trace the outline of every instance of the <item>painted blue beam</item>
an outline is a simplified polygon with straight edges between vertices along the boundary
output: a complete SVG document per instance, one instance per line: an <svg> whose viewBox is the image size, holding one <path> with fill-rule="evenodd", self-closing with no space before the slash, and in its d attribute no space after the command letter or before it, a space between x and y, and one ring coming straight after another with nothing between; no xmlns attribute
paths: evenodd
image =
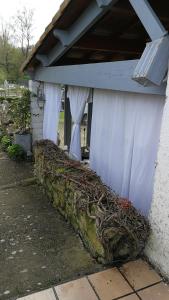
<svg viewBox="0 0 169 300"><path fill-rule="evenodd" d="M142 23L146 30L152 40L158 39L166 35L167 33L166 29L164 28L162 24L147 0L129 0L129 1L131 4Z"/></svg>
<svg viewBox="0 0 169 300"><path fill-rule="evenodd" d="M110 1L108 0L96 0L97 3L100 8L106 7L106 6L110 4Z"/></svg>
<svg viewBox="0 0 169 300"><path fill-rule="evenodd" d="M45 55L40 54L36 54L36 59L40 61L43 67L44 65L44 67L47 66L48 66L48 57Z"/></svg>
<svg viewBox="0 0 169 300"><path fill-rule="evenodd" d="M152 42L147 44L142 56L137 65L135 71L134 69L133 79L145 86L151 84L161 85L162 82L166 74L168 68L169 54L169 36L165 36L165 37L155 40Z"/></svg>
<svg viewBox="0 0 169 300"><path fill-rule="evenodd" d="M58 30L53 32L56 37L59 38L60 42L56 44L56 45L51 51L48 55L48 60L49 66L53 63L59 60L68 50L77 41L96 23L118 0L103 0L101 1L93 0L86 10L82 13L82 14L72 25L69 29L68 31L62 31Z"/></svg>
<svg viewBox="0 0 169 300"><path fill-rule="evenodd" d="M68 47L68 46L70 43L70 38L68 32L64 30L59 29L55 29L53 30L53 34L58 40L59 38L59 40L63 46L64 47Z"/></svg>
<svg viewBox="0 0 169 300"><path fill-rule="evenodd" d="M164 83L159 87L154 85L147 87L141 85L132 79L132 76L137 64L138 64L138 60L133 60L131 61L113 62L93 64L79 65L68 66L48 67L42 67L36 70L34 76L34 80L47 82L52 83L58 83L68 85L82 86L86 87L119 91L133 92L147 94L161 95L165 96L166 87L166 83Z"/></svg>

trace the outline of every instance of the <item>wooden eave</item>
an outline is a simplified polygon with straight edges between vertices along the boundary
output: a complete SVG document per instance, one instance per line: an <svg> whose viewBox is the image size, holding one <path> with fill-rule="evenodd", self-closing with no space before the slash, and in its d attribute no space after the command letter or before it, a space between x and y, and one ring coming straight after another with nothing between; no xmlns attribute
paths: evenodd
<svg viewBox="0 0 169 300"><path fill-rule="evenodd" d="M33 59L33 64L37 65L37 62L35 58L36 52L37 54L39 50L41 54L44 48L44 50L48 50L50 45L51 46L57 42L54 38L52 32L54 28L65 29L71 25L75 20L79 14L81 14L83 10L87 7L90 2L90 0L80 0L80 6L78 0L64 0L56 14L54 16L52 20L46 28L44 32L41 36L37 43L36 43L28 57L23 64L21 68L22 71L26 70L29 64L31 70L31 64Z"/></svg>
<svg viewBox="0 0 169 300"><path fill-rule="evenodd" d="M142 54L147 42L150 42L150 38L142 24L128 0L117 0L113 6L109 9L78 39L69 47L65 49L62 56L51 64L48 66L54 66L80 64L96 63L122 60L139 59ZM53 30L55 29L68 30L81 15L89 6L93 0L65 0L51 22L25 62L22 67L22 71L27 70L34 70L40 63L35 56L38 54L47 57L50 51L59 45L59 39L54 37ZM169 31L169 3L165 0L158 1L154 0L149 0L149 1L165 28Z"/></svg>

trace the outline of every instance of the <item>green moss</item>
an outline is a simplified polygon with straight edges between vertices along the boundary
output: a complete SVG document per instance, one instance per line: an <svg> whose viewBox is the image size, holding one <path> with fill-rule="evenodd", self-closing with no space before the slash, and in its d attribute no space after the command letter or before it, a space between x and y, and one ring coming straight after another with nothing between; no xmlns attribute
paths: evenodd
<svg viewBox="0 0 169 300"><path fill-rule="evenodd" d="M65 172L65 168L56 168L56 173L59 174L63 174Z"/></svg>
<svg viewBox="0 0 169 300"><path fill-rule="evenodd" d="M100 256L104 256L104 249L102 244L97 235L96 224L94 220L89 218L86 214L80 214L78 219L78 223L82 236L84 236L89 249L91 249L92 253L95 253L95 255Z"/></svg>

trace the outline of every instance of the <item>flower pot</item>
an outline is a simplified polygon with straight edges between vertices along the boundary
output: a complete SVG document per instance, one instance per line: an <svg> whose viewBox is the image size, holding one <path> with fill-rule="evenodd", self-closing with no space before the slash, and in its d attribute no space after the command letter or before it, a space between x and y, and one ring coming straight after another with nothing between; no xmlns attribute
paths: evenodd
<svg viewBox="0 0 169 300"><path fill-rule="evenodd" d="M22 146L26 153L31 151L32 141L32 137L30 133L25 134L21 134L15 133L14 138L14 144L20 144L18 145Z"/></svg>

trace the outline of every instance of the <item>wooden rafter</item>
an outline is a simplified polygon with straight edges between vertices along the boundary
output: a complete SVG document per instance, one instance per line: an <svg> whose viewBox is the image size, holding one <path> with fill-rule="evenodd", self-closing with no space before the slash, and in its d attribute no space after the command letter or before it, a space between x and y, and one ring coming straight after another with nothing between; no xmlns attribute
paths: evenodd
<svg viewBox="0 0 169 300"><path fill-rule="evenodd" d="M108 52L112 52L127 53L141 54L144 49L144 46L145 48L144 42L140 42L140 40L128 40L128 41L117 39L114 40L110 38L101 37L93 36L92 35L84 38L73 46L74 49L90 50L94 50ZM124 46L125 44L125 48Z"/></svg>

